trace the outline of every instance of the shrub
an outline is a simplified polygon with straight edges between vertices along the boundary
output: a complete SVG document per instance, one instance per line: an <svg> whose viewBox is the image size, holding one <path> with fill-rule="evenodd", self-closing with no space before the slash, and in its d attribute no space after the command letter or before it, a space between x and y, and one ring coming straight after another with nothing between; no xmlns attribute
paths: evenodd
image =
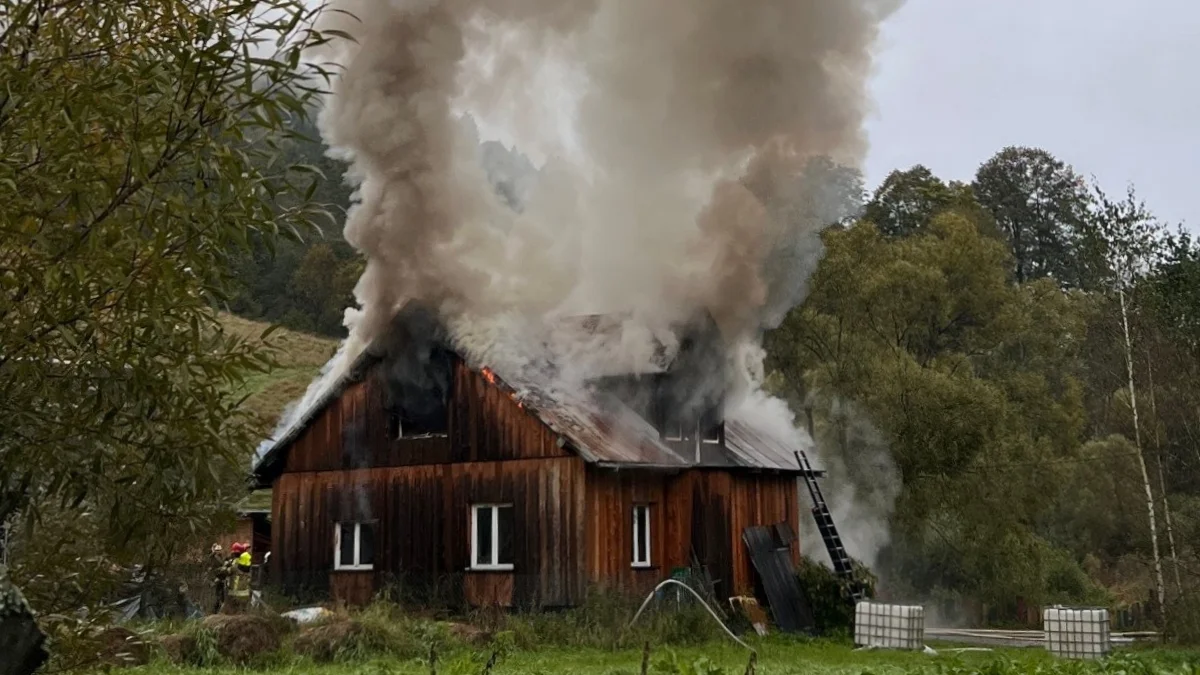
<svg viewBox="0 0 1200 675"><path fill-rule="evenodd" d="M1200 645L1200 594L1192 593L1183 596L1169 603L1166 615L1168 617L1170 637L1180 644L1189 645Z"/></svg>
<svg viewBox="0 0 1200 675"><path fill-rule="evenodd" d="M875 579L866 567L856 562L854 578L850 580L842 579L830 569L807 558L803 558L797 570L797 577L801 590L807 599L812 610L816 629L820 635L834 635L847 633L853 630L854 608L852 597L853 584L857 584L863 588L867 597L873 597L874 593Z"/></svg>

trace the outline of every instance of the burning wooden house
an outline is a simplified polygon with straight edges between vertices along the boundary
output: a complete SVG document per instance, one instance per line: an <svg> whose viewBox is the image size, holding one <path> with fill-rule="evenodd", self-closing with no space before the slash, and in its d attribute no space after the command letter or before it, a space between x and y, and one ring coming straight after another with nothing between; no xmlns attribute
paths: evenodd
<svg viewBox="0 0 1200 675"><path fill-rule="evenodd" d="M674 354L640 373L618 368L596 373L585 392L551 392L518 376L473 365L442 339L433 321L416 313L398 322L388 345L371 348L261 457L254 473L261 487L273 487L271 578L285 587L319 586L341 602L364 603L387 582L459 588L470 605L566 607L581 602L589 585L643 592L680 568L704 567L719 597L753 593L757 579L742 536L748 526L775 526L794 561L800 555L794 534L800 517L797 448L742 420L722 420L720 390L697 396L693 386L722 369L702 339L684 341ZM604 320L592 317L582 324L590 334L604 333Z"/></svg>

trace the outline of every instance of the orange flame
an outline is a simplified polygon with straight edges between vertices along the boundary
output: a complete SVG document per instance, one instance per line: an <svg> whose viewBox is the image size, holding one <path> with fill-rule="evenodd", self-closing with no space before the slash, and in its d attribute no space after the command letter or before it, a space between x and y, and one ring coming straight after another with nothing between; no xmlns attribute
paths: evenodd
<svg viewBox="0 0 1200 675"><path fill-rule="evenodd" d="M485 366L481 368L480 372L483 377L490 383L494 385L498 384L498 379L495 373L490 368Z"/></svg>
<svg viewBox="0 0 1200 675"><path fill-rule="evenodd" d="M500 385L500 380L494 371L488 367L486 366L480 368L480 373L490 384L498 386ZM520 409L524 409L525 407L523 403L517 398L516 392L512 391L506 391L505 393L513 400Z"/></svg>

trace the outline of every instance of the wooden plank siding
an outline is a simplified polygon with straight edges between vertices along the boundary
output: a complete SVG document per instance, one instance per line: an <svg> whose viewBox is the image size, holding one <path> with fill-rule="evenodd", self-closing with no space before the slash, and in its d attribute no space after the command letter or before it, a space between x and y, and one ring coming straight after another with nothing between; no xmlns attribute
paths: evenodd
<svg viewBox="0 0 1200 675"><path fill-rule="evenodd" d="M682 556L683 546L668 537L665 517L667 477L661 474L633 471L613 471L589 467L587 474L587 515L586 519L587 571L589 583L597 587L644 594L669 574L673 567L684 564ZM633 542L633 506L643 504L650 506L651 564L650 568L634 568L632 564Z"/></svg>
<svg viewBox="0 0 1200 675"><path fill-rule="evenodd" d="M720 597L754 593L755 572L741 538L742 530L752 525L772 525L785 521L796 531L799 519L797 486L795 477L772 474L742 474L721 470L692 470L672 475L631 470L614 471L589 467L587 471L587 574L590 583L638 593L646 592L675 568L692 566L694 560L707 568ZM632 568L633 506L639 504L651 504L651 569L645 570ZM798 560L799 550L793 543L793 559Z"/></svg>
<svg viewBox="0 0 1200 675"><path fill-rule="evenodd" d="M574 456L558 445L558 436L544 424L526 411L505 391L485 379L480 373L473 371L460 360L456 360L454 369L453 392L450 408L450 439L453 453L450 462L476 462L542 458L568 457Z"/></svg>
<svg viewBox="0 0 1200 675"><path fill-rule="evenodd" d="M329 584L335 599L361 603L364 591L355 586L351 597L336 597L348 587L337 577L346 573L333 572L334 525L339 521L376 521L372 590L392 581L421 587L442 583L450 576L496 575L466 571L470 564L470 505L477 503L511 503L514 508L514 569L508 595L499 604L525 606L568 606L582 600L586 584L582 565L584 521L584 466L579 458L540 459L284 474L276 483L274 495L277 519L273 532L272 575L287 588ZM495 591L485 598L465 598L473 604L496 604ZM480 585L463 583L467 591Z"/></svg>
<svg viewBox="0 0 1200 675"><path fill-rule="evenodd" d="M380 367L372 368L361 381L352 384L320 414L296 440L288 452L284 473L417 465L560 457L570 456L558 443L557 435L523 409L514 399L456 358L449 406L448 434L396 439L388 438L388 416L383 401Z"/></svg>
<svg viewBox="0 0 1200 675"><path fill-rule="evenodd" d="M370 603L374 596L375 590L375 576L372 572L352 571L338 571L329 574L329 585L330 595L337 604L348 606L362 606Z"/></svg>
<svg viewBox="0 0 1200 675"><path fill-rule="evenodd" d="M731 572L732 586L728 589L731 595L753 595L755 590L755 573L749 553L742 539L743 529L755 525L768 526L785 521L798 536L799 530L799 486L794 476L774 474L756 474L736 473L730 475L729 513L731 521ZM800 554L798 540L791 545L792 564L798 563Z"/></svg>

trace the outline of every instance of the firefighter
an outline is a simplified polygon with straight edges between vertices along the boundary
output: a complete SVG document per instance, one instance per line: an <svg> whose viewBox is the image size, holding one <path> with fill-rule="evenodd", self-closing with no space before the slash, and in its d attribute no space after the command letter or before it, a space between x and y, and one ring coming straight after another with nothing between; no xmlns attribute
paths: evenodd
<svg viewBox="0 0 1200 675"><path fill-rule="evenodd" d="M211 611L214 614L219 612L226 600L228 587L228 577L226 570L227 559L222 546L218 543L214 543L210 550L211 565L210 574L212 578L212 586L214 594L214 600Z"/></svg>
<svg viewBox="0 0 1200 675"><path fill-rule="evenodd" d="M239 542L231 545L230 550L230 557L226 565L227 576L229 580L228 603L231 611L242 611L249 607L251 594L250 581L252 562L249 544Z"/></svg>

